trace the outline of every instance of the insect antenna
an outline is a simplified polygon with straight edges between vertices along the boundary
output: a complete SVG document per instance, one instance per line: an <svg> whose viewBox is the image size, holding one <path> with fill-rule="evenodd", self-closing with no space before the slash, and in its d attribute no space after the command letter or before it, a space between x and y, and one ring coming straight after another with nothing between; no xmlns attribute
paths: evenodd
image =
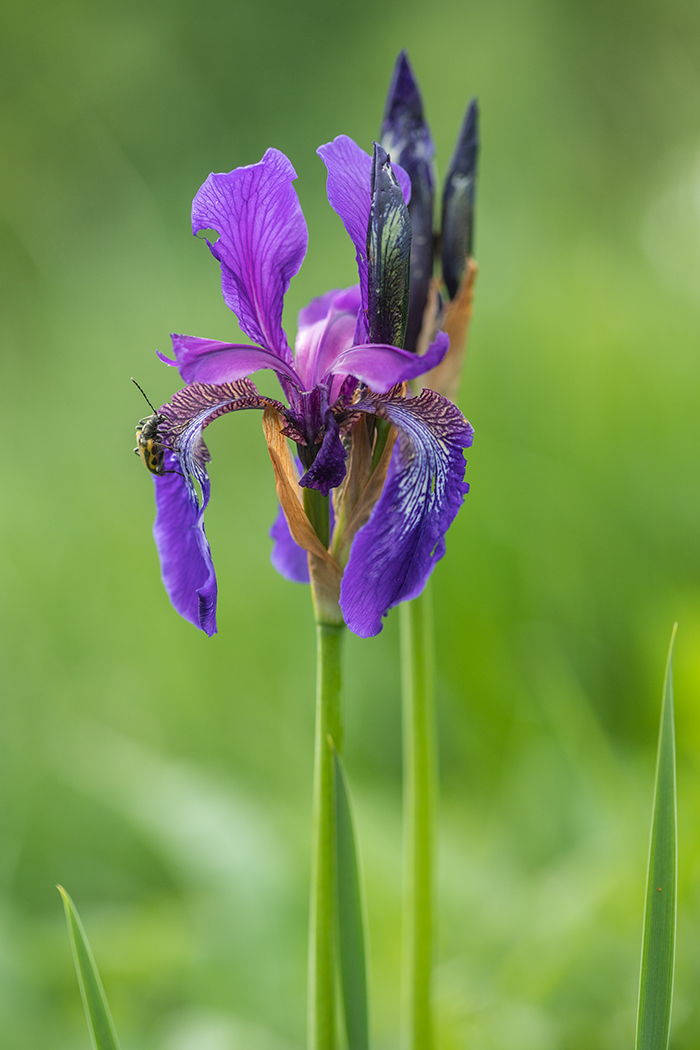
<svg viewBox="0 0 700 1050"><path fill-rule="evenodd" d="M148 404L151 408L154 414L157 414L157 411L145 393L145 392L138 382L131 376L131 381L135 384L142 394Z"/></svg>

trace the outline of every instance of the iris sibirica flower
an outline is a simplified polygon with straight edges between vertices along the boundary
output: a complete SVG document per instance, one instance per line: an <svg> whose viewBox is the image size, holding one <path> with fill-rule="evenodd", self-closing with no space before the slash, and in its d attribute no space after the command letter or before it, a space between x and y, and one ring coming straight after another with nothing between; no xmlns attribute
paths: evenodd
<svg viewBox="0 0 700 1050"><path fill-rule="evenodd" d="M448 352L449 336L438 330L422 356L403 348L407 320L411 226L408 210L410 178L377 143L372 156L344 135L317 150L328 170L327 196L355 245L359 285L328 291L300 311L294 355L281 324L284 296L307 251L308 231L293 184L297 174L285 154L269 148L259 163L209 176L193 200L192 232L215 230L219 239L207 243L221 267L223 296L250 343L233 343L173 334L173 358L160 357L177 368L186 384L161 410L160 437L165 447L165 474L155 478L157 514L154 529L165 587L177 612L210 635L216 631L216 579L202 517L211 496L203 429L220 416L241 409L262 409L264 431L274 469L280 512L272 530L274 567L290 580L313 583L317 620L343 624L362 637L378 634L387 609L420 593L445 548L445 535L466 494L464 449L472 443L472 428L454 404L430 389L411 397L407 383L438 366ZM249 376L260 369L272 369L279 379L284 401L260 395ZM296 443L297 458L293 457L287 439Z"/></svg>

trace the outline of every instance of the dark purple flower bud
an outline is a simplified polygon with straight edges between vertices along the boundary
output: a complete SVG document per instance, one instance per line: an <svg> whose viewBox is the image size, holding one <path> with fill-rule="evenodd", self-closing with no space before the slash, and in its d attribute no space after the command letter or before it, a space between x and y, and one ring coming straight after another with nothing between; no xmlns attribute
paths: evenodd
<svg viewBox="0 0 700 1050"><path fill-rule="evenodd" d="M392 169L389 156L381 146L375 143L371 171L371 207L367 233L368 289L368 330L370 343L403 347L408 313L411 241L411 221L402 190Z"/></svg>
<svg viewBox="0 0 700 1050"><path fill-rule="evenodd" d="M478 135L478 103L473 98L468 107L446 180L443 200L442 223L442 264L443 276L450 298L454 298L463 278L467 259L472 253L474 203L479 142Z"/></svg>
<svg viewBox="0 0 700 1050"><path fill-rule="evenodd" d="M381 144L390 154L394 162L401 165L409 174L411 181L411 198L409 207L412 229L409 314L406 333L405 348L414 352L420 330L433 268L433 214L434 184L432 160L435 149L423 112L422 99L406 53L402 51L397 58L388 92L380 134Z"/></svg>

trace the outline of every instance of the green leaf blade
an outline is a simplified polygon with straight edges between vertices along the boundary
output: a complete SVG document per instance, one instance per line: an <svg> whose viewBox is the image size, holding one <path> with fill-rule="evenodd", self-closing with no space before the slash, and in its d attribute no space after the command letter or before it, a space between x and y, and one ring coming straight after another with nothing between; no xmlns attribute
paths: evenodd
<svg viewBox="0 0 700 1050"><path fill-rule="evenodd" d="M72 900L63 887L57 886L63 900L77 975L91 1039L93 1050L120 1050L119 1044L107 1001L98 971L78 913Z"/></svg>
<svg viewBox="0 0 700 1050"><path fill-rule="evenodd" d="M646 895L641 965L636 1050L667 1050L669 1042L675 959L677 894L677 828L676 773L673 689L673 650L677 626L674 624L667 662L660 725Z"/></svg>
<svg viewBox="0 0 700 1050"><path fill-rule="evenodd" d="M369 1036L365 924L359 860L355 840L354 823L345 773L341 757L334 748L335 765L336 849L337 898L338 904L338 936L341 985L348 1050L369 1050Z"/></svg>

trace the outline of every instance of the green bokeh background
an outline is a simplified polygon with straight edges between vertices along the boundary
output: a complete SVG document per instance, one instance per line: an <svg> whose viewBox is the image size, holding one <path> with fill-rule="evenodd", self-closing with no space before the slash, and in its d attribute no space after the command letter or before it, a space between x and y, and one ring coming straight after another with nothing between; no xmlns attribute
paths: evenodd
<svg viewBox="0 0 700 1050"><path fill-rule="evenodd" d="M145 411L130 374L160 403L175 389L178 377L155 359L173 330L228 340L238 331L220 296L217 265L189 230L189 201L208 173L255 161L273 144L291 156L310 231L309 255L287 298L286 326L313 295L353 282L353 251L326 199L317 145L344 131L368 147L377 130L394 56L405 45L420 79L443 173L466 101L477 93L484 117L476 247L480 268L471 346L459 402L477 430L467 469L472 488L435 577L442 788L438 965L439 1050L611 1050L632 1045L655 739L666 646L674 618L680 620L676 675L681 833L678 972L672 1048L698 1047L700 945L700 619L698 345L700 314L700 8L689 0L490 0L387 1L183 0L6 0L0 13L2 60L0 195L3 497L0 530L0 1043L9 1050L77 1050L88 1045L56 883L64 883L82 911L126 1050L289 1050L303 1046L312 740L314 643L308 591L278 578L268 563L274 487L257 413L221 419L208 431L214 494L206 522L220 582L219 635L210 641L176 616L163 595L152 537L152 483L131 453L134 423ZM347 644L347 763L356 799L370 913L374 1039L377 1050L397 1047L400 859L400 747L396 615L377 639Z"/></svg>

